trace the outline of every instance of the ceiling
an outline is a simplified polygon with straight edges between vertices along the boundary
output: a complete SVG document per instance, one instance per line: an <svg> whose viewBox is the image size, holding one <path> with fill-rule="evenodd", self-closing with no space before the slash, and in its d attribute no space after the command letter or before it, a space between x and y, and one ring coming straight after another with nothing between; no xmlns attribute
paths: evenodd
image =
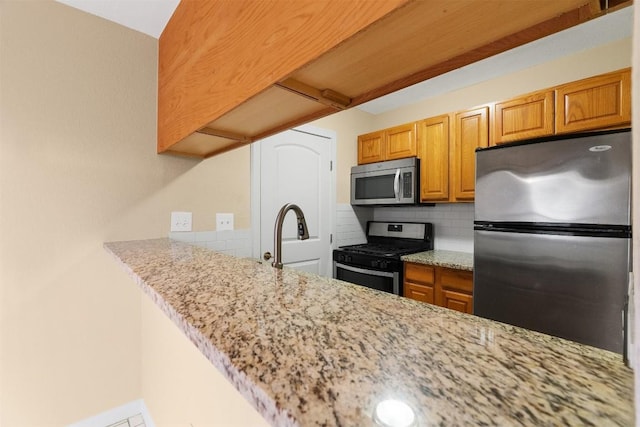
<svg viewBox="0 0 640 427"><path fill-rule="evenodd" d="M151 36L157 39L159 37L180 1L181 0L56 0L59 2L86 12L106 19Z"/></svg>
<svg viewBox="0 0 640 427"><path fill-rule="evenodd" d="M379 114L435 96L540 64L567 55L589 49L631 36L633 21L633 5L544 38L458 69L360 105L355 107L372 114ZM180 0L56 0L62 3L120 24L151 36L155 38L159 37L178 4Z"/></svg>

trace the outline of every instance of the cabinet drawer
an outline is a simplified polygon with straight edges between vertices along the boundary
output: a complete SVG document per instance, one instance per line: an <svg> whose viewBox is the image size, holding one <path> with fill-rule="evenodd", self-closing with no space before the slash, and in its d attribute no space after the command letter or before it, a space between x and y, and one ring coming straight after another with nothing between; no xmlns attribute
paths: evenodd
<svg viewBox="0 0 640 427"><path fill-rule="evenodd" d="M446 269L441 269L440 283L443 289L449 289L464 292L470 294L473 292L473 273L469 271Z"/></svg>
<svg viewBox="0 0 640 427"><path fill-rule="evenodd" d="M429 284L435 284L435 271L434 267L419 264L411 263L405 263L405 279L413 282Z"/></svg>
<svg viewBox="0 0 640 427"><path fill-rule="evenodd" d="M427 303L434 304L435 300L434 295L435 297L434 286L426 286L408 282L405 282L404 287L404 296L412 299Z"/></svg>

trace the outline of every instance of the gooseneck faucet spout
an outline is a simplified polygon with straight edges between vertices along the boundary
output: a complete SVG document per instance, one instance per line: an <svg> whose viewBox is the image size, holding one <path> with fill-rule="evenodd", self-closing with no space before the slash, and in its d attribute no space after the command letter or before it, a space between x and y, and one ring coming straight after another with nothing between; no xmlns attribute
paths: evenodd
<svg viewBox="0 0 640 427"><path fill-rule="evenodd" d="M300 240L305 240L309 238L308 230L303 212L296 204L288 203L281 208L277 215L274 230L274 245L275 249L274 260L272 266L279 269L283 268L282 259L282 226L286 215L289 210L294 210L297 217L297 238Z"/></svg>

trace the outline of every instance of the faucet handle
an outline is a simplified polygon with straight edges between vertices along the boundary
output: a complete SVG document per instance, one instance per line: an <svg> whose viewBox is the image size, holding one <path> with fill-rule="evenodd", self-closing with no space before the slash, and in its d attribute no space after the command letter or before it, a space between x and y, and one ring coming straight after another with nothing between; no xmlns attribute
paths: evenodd
<svg viewBox="0 0 640 427"><path fill-rule="evenodd" d="M266 262L267 261L272 258L272 254L268 251L263 254L263 258Z"/></svg>

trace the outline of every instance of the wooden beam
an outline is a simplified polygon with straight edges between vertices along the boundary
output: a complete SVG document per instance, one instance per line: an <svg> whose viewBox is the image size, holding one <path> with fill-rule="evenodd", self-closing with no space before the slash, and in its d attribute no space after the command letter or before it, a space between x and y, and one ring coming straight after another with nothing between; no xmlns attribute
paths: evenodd
<svg viewBox="0 0 640 427"><path fill-rule="evenodd" d="M290 91L294 93L324 104L339 110L343 110L349 107L352 100L347 96L330 89L325 89L321 90L291 78L276 83L276 86Z"/></svg>
<svg viewBox="0 0 640 427"><path fill-rule="evenodd" d="M461 54L448 60L441 62L410 75L370 91L362 93L355 97L352 102L351 107L356 106L374 99L459 68L536 40L601 16L605 12L599 12L593 2L582 7L577 8L535 25L487 44Z"/></svg>
<svg viewBox="0 0 640 427"><path fill-rule="evenodd" d="M197 131L197 133L200 133L219 137L244 143L249 143L253 141L250 137L229 132L211 128L212 127L204 127Z"/></svg>
<svg viewBox="0 0 640 427"><path fill-rule="evenodd" d="M243 146L247 145L249 142L240 142L226 146L223 148L216 150L214 150L204 156L205 159L230 151Z"/></svg>

